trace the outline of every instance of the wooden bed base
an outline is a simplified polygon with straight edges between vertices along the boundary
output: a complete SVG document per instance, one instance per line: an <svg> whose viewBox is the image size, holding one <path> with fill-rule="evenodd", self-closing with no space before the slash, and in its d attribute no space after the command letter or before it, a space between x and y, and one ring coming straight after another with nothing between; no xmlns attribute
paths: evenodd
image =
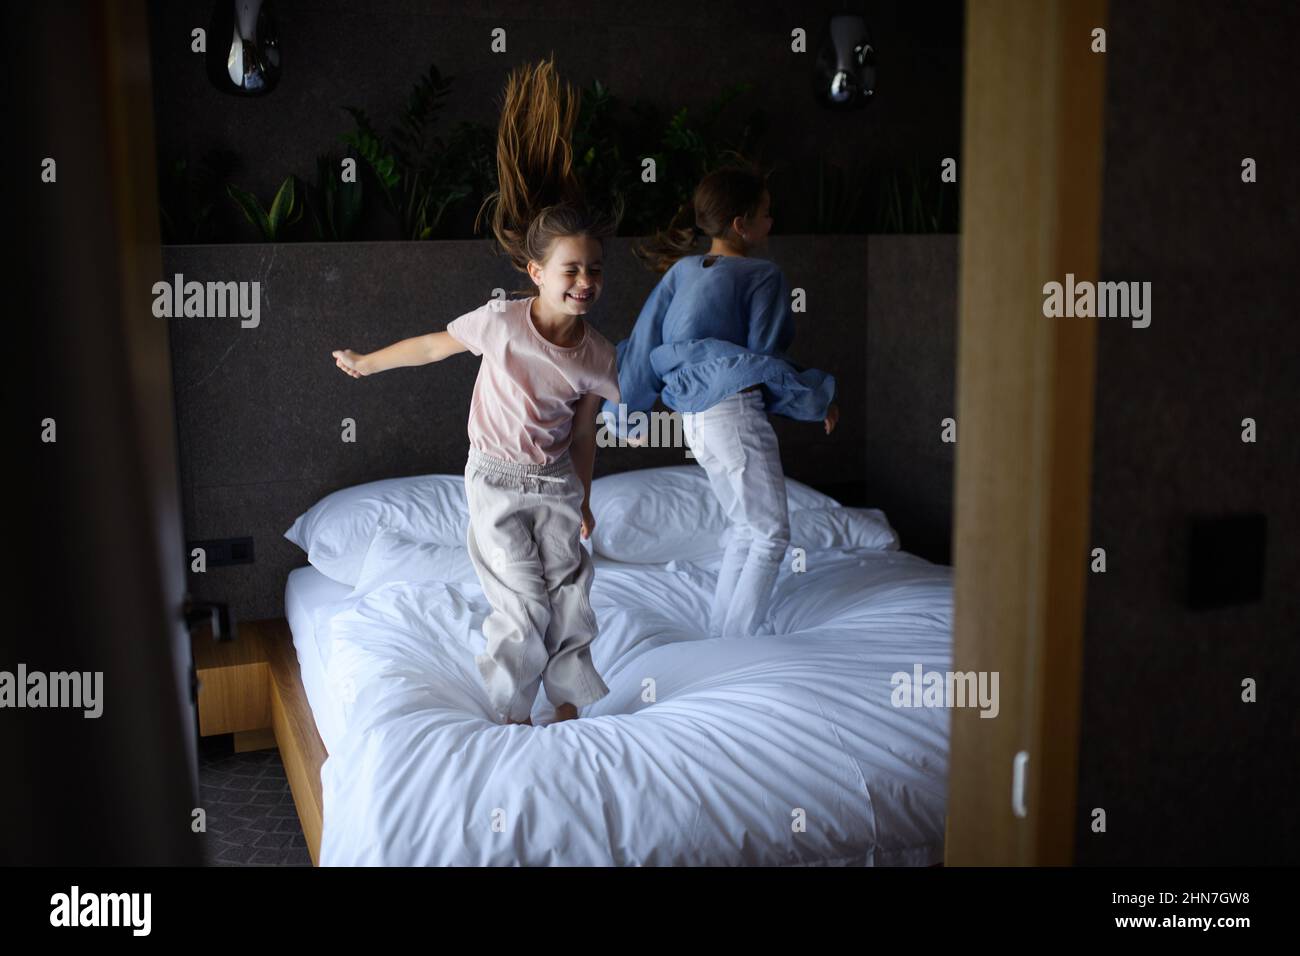
<svg viewBox="0 0 1300 956"><path fill-rule="evenodd" d="M200 725L202 736L234 732L237 750L278 747L313 864L318 866L323 820L321 768L328 755L313 718L303 684L290 630L285 618L239 624L236 642L213 642L201 628L194 638L195 663L200 681Z"/></svg>
<svg viewBox="0 0 1300 956"><path fill-rule="evenodd" d="M318 865L323 822L321 769L328 754L319 733L302 683L299 665L287 620L272 622L279 625L270 646L271 696L273 729L313 864Z"/></svg>

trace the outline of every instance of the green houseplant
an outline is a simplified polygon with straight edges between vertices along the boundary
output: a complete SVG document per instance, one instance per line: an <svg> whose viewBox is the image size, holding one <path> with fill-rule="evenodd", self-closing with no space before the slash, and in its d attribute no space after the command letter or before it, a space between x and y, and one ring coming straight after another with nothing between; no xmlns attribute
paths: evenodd
<svg viewBox="0 0 1300 956"><path fill-rule="evenodd" d="M227 185L227 192L238 205L250 223L257 227L264 239L269 242L279 241L283 237L284 231L302 219L303 206L300 200L300 190L297 185L297 178L291 174L282 183L268 209L264 209L255 195L232 184Z"/></svg>
<svg viewBox="0 0 1300 956"><path fill-rule="evenodd" d="M436 234L449 207L477 194L484 195L493 173L494 134L480 124L460 122L445 140L433 132L451 87L451 77L443 77L434 64L415 84L397 125L384 135L375 129L363 109L345 106L357 128L341 138L354 148L367 166L388 209L397 217L403 237L411 239L428 239Z"/></svg>
<svg viewBox="0 0 1300 956"><path fill-rule="evenodd" d="M316 161L317 178L313 186L306 191L307 207L310 212L313 232L318 241L345 241L354 238L360 225L364 196L361 177L352 182L344 182L341 177L342 160L332 155L318 155Z"/></svg>

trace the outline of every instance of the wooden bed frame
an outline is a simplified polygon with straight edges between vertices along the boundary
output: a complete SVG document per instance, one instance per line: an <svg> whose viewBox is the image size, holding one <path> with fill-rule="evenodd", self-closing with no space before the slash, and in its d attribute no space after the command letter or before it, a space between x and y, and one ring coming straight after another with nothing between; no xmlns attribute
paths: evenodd
<svg viewBox="0 0 1300 956"><path fill-rule="evenodd" d="M235 642L214 642L205 627L196 630L193 641L195 666L200 682L199 699L200 735L233 733L236 752L278 747L313 864L319 867L319 853L323 823L321 768L328 754L316 726L304 688L289 626L285 619L273 619L240 624Z"/></svg>

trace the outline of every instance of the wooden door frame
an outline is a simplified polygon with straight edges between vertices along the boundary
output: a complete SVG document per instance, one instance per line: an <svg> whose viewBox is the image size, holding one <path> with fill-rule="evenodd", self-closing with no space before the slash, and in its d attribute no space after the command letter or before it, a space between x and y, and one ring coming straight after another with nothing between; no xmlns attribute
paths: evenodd
<svg viewBox="0 0 1300 956"><path fill-rule="evenodd" d="M950 865L1072 864L1074 852L1082 647L1088 550L1096 322L1091 318L1045 318L1042 288L1047 281L1098 279L1106 54L1092 52L1092 30L1106 27L1106 0L967 0L965 41L954 539L954 671L998 671L1000 715L984 720L977 709L952 709L949 815L945 860ZM1023 818L1012 810L1013 768L1017 752L1026 752Z"/></svg>

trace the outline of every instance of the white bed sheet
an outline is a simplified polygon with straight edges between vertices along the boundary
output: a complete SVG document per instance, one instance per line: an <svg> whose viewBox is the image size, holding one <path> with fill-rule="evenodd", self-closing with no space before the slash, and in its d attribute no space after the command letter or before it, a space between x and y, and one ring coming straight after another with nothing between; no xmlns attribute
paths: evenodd
<svg viewBox="0 0 1300 956"><path fill-rule="evenodd" d="M343 731L342 704L329 689L320 648L315 616L317 611L342 601L350 594L353 588L330 579L310 564L290 571L287 580L285 594L286 616L291 632L305 692L317 727L327 752L333 752Z"/></svg>
<svg viewBox="0 0 1300 956"><path fill-rule="evenodd" d="M285 595L286 615L299 664L301 677L312 714L327 752L331 752L344 731L344 706L337 692L329 685L324 662L328 654L328 627L318 629L317 613L323 611L327 614L350 604L348 597L354 589L350 586L333 580L309 564L292 570L287 577ZM595 555L592 559L597 569L629 566ZM700 561L700 567L716 569L717 558ZM542 699L535 711L539 719L549 711Z"/></svg>
<svg viewBox="0 0 1300 956"><path fill-rule="evenodd" d="M330 754L322 771L324 814L321 865L928 865L942 860L947 776L948 714L942 708L901 709L891 705L892 673L951 668L951 571L906 553L846 549L810 552L802 575L784 567L772 608L777 635L724 641L702 635L717 562L635 566L600 560L592 599L601 627L592 656L612 692L576 720L545 726L550 707L540 693L532 727L495 725L472 659L483 650L481 622L488 609L471 571L454 582L387 582L331 611L317 634L308 611L337 601L345 585L324 586L301 568L291 575L295 637L308 695Z"/></svg>

